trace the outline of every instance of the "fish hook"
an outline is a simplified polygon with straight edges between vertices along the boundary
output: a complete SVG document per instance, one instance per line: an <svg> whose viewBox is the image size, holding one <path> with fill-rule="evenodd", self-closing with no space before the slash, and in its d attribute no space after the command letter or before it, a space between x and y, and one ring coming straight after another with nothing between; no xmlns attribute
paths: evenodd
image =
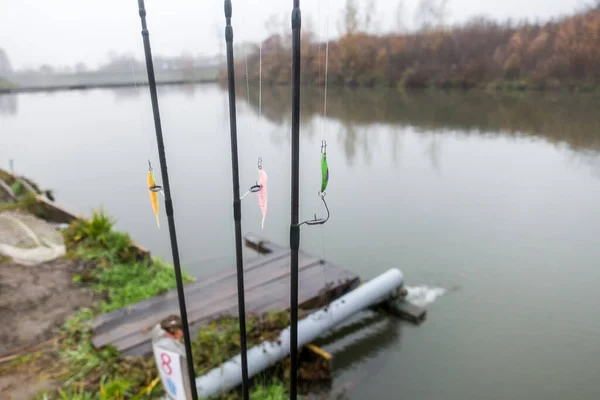
<svg viewBox="0 0 600 400"><path fill-rule="evenodd" d="M325 192L319 192L318 194L322 201L327 212L327 214L326 218L317 218L316 213L314 215L314 219L305 221L299 224L298 226L300 226L304 224L312 226L315 225L320 225L324 224L329 220L330 216L330 212L327 204L325 198Z"/></svg>

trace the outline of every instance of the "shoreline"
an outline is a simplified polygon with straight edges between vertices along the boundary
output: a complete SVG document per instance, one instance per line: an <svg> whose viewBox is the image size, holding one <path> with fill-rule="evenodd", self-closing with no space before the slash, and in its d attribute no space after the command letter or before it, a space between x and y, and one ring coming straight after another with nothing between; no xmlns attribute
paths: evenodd
<svg viewBox="0 0 600 400"><path fill-rule="evenodd" d="M148 82L124 82L122 83L93 83L69 84L42 86L19 86L3 88L0 88L0 95L5 94L32 93L45 92L72 91L100 89L109 89L142 86L149 86ZM157 82L157 86L184 85L214 84L218 82L216 78L206 78L208 79L188 80L177 80Z"/></svg>
<svg viewBox="0 0 600 400"><path fill-rule="evenodd" d="M4 344L0 358L0 393L14 400L43 399L97 399L101 393L120 399L146 398L159 400L164 394L153 355L123 356L111 345L96 348L92 341L94 333L92 322L96 317L172 290L175 286L174 267L158 258L150 256L149 251L136 244L126 233L113 230L115 221L101 211L95 211L91 218L84 218L65 210L46 197L50 191L44 190L28 178L15 175L0 169L0 179L6 184L0 187L0 213L11 219L22 215L59 230L64 246L65 254L29 267L0 254L0 283L8 289L0 293L0 304L13 314L0 335ZM201 374L217 367L240 351L237 318L224 315L215 319L193 336L192 344L196 371ZM288 399L288 381L285 375L289 362L289 357L253 379L251 388L252 398L258 400ZM249 345L257 345L269 338L276 338L281 330L289 325L289 311L282 310L259 315L247 314ZM299 372L302 381L311 385L330 380L330 366L325 359L316 356L309 350L300 354L308 360ZM239 388L223 394L224 399L233 400L241 398ZM41 235L40 226L31 223L31 235ZM12 225L4 223L0 228L11 237ZM184 269L184 283L195 281Z"/></svg>

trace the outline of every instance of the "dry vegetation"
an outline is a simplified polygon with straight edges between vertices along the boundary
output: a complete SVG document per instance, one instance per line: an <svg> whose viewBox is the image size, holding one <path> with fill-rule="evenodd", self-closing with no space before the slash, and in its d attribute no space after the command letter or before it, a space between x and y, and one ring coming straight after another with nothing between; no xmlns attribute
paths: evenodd
<svg viewBox="0 0 600 400"><path fill-rule="evenodd" d="M345 34L329 43L329 84L349 86L397 86L401 88L479 88L515 90L538 89L596 90L600 85L600 3L568 18L541 24L533 23L500 23L479 17L463 25L450 28L443 25L443 13L428 11L438 19L432 18L418 33L376 35L368 33L368 24L359 23L356 2L349 0L342 18ZM291 34L289 28L281 33L274 33L262 43L263 82L267 84L290 84ZM309 24L304 24L301 49L302 79L304 84L324 84L325 44L317 42ZM248 72L251 80L256 80L259 72L258 45L248 57ZM245 57L237 55L236 79L245 79ZM434 4L434 0L422 0L421 3ZM222 82L226 72L221 70Z"/></svg>

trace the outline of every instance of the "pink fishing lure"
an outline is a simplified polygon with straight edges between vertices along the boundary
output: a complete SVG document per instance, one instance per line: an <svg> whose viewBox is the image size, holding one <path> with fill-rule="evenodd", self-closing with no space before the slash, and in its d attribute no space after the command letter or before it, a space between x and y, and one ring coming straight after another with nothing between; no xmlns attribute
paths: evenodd
<svg viewBox="0 0 600 400"><path fill-rule="evenodd" d="M258 200L262 215L261 229L264 229L264 223L267 212L267 174L263 169L259 169L259 181L258 183L261 187L257 194Z"/></svg>

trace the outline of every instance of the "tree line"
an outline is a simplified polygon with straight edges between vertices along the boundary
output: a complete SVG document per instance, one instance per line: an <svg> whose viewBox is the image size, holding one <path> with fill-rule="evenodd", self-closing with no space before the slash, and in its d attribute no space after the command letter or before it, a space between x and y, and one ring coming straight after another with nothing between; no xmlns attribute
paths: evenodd
<svg viewBox="0 0 600 400"><path fill-rule="evenodd" d="M328 41L328 84L342 86L396 86L402 88L503 88L520 90L529 89L566 89L596 90L600 85L600 3L569 17L544 23L501 23L482 17L473 19L461 26L447 27L444 23L444 13L438 8L426 6L434 0L422 0L423 22L420 30L414 33L396 33L378 34L369 33L358 24L355 0L348 0L341 20L345 30L339 38ZM291 32L274 32L262 42L262 83L269 85L289 85L291 81ZM302 32L301 51L301 79L303 84L323 85L325 80L324 72L326 43L317 41L315 33L305 25ZM259 46L255 45L247 55L236 54L236 80L257 80L259 72ZM225 82L226 70L220 70L221 81Z"/></svg>

